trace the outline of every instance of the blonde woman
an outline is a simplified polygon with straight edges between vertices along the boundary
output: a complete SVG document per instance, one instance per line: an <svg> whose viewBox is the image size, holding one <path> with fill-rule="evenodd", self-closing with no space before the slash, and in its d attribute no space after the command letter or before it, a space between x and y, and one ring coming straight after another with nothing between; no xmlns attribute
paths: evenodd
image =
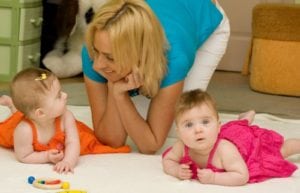
<svg viewBox="0 0 300 193"><path fill-rule="evenodd" d="M98 10L88 28L86 36L86 46L82 51L84 77L92 113L92 118L96 136L104 143L117 147L124 144L128 135L137 146L141 153L154 153L162 146L172 125L175 103L184 89L200 88L205 90L217 65L225 51L229 34L229 24L226 16L219 5L213 0L165 0L161 1L155 0L110 0ZM141 115L132 101L132 95L140 94L151 99L146 118Z"/></svg>

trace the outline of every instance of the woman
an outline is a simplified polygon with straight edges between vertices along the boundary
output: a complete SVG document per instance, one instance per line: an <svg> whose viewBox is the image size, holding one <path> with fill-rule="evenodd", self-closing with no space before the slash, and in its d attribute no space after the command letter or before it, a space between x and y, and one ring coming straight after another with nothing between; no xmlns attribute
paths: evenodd
<svg viewBox="0 0 300 193"><path fill-rule="evenodd" d="M137 146L140 152L149 154L154 153L163 145L173 122L174 108L176 101L184 89L200 88L205 90L212 74L225 51L229 35L229 23L221 8L212 0L166 0L162 1L154 0L110 0L98 10L88 28L86 41L87 45L82 52L84 78L92 113L93 124L96 135L101 142L115 147L122 146L125 142L128 134ZM140 115L130 97L138 93L151 99L146 118Z"/></svg>

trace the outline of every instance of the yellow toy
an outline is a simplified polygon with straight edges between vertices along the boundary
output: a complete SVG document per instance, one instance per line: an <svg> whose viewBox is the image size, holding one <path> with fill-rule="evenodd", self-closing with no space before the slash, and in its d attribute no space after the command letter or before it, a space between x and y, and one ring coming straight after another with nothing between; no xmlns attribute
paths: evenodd
<svg viewBox="0 0 300 193"><path fill-rule="evenodd" d="M88 193L86 191L78 190L63 190L65 191L56 192L59 193Z"/></svg>
<svg viewBox="0 0 300 193"><path fill-rule="evenodd" d="M69 189L70 187L70 186L69 182L64 182L58 179L44 178L40 178L36 179L32 176L29 176L28 179L28 183L33 185L35 187L41 189Z"/></svg>

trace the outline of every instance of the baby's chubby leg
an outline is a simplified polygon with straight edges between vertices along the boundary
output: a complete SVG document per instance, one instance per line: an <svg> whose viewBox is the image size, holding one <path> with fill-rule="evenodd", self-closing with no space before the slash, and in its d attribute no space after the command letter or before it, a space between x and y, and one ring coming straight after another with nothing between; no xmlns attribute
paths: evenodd
<svg viewBox="0 0 300 193"><path fill-rule="evenodd" d="M12 114L16 112L17 110L13 103L13 102L10 96L5 95L1 95L3 96L0 96L0 105L5 106L9 108Z"/></svg>
<svg viewBox="0 0 300 193"><path fill-rule="evenodd" d="M283 144L281 148L281 153L284 158L291 156L291 155L300 154L300 139L292 138L294 139L286 139Z"/></svg>
<svg viewBox="0 0 300 193"><path fill-rule="evenodd" d="M253 122L256 112L253 110L249 110L249 111L239 114L238 117L239 120L245 119L248 120L249 125Z"/></svg>

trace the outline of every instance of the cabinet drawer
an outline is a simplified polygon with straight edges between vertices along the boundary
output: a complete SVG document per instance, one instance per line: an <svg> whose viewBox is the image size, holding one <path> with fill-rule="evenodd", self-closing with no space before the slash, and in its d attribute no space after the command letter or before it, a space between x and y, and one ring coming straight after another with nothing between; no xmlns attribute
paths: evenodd
<svg viewBox="0 0 300 193"><path fill-rule="evenodd" d="M20 25L19 40L22 41L38 38L40 37L42 24L42 17L43 19L42 13L42 9L39 7L35 7L37 8L22 8L20 14Z"/></svg>
<svg viewBox="0 0 300 193"><path fill-rule="evenodd" d="M10 65L12 61L12 59L11 55L13 55L13 51L14 53L16 49L13 48L13 47L5 45L0 45L0 56L1 60L0 71L0 77L7 75L8 75L11 69L10 70Z"/></svg>
<svg viewBox="0 0 300 193"><path fill-rule="evenodd" d="M21 3L33 3L42 2L42 0L15 0ZM0 1L1 1L2 0L0 0Z"/></svg>
<svg viewBox="0 0 300 193"><path fill-rule="evenodd" d="M26 4L40 3L43 1L41 0L0 0L0 5L10 5L15 4L13 5Z"/></svg>
<svg viewBox="0 0 300 193"><path fill-rule="evenodd" d="M39 67L40 61L40 38L41 34L42 22L43 13L42 0L0 0L0 56L1 60L0 69L0 81L10 81L15 74L21 70L28 67L35 66Z"/></svg>
<svg viewBox="0 0 300 193"><path fill-rule="evenodd" d="M38 43L28 45L20 46L19 45L18 56L18 66L17 71L19 71L25 68L34 66L38 67L40 63L40 42L36 42Z"/></svg>
<svg viewBox="0 0 300 193"><path fill-rule="evenodd" d="M10 8L4 7L0 7L0 15L1 21L0 34L0 38L7 39L11 39L12 35L12 24L12 9Z"/></svg>
<svg viewBox="0 0 300 193"><path fill-rule="evenodd" d="M0 46L0 56L1 60L0 71L0 81L10 81L15 74L19 71L25 68L34 66L38 67L40 62L40 43L39 41L32 44L19 46L1 45Z"/></svg>

